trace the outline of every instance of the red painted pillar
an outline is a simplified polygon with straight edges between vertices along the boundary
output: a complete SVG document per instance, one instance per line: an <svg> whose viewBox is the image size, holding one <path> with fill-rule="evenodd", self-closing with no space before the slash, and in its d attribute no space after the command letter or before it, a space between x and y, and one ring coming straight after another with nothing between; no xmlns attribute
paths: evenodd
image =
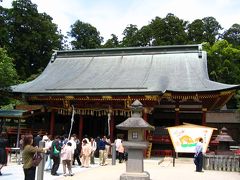
<svg viewBox="0 0 240 180"><path fill-rule="evenodd" d="M83 117L84 116L80 115L79 124L79 136L80 142L82 140L83 136Z"/></svg>
<svg viewBox="0 0 240 180"><path fill-rule="evenodd" d="M203 108L202 111L202 125L205 126L206 126L206 116L207 108Z"/></svg>
<svg viewBox="0 0 240 180"><path fill-rule="evenodd" d="M179 108L175 108L175 125L179 125L180 124L179 115Z"/></svg>
<svg viewBox="0 0 240 180"><path fill-rule="evenodd" d="M147 122L148 122L147 111L148 110L144 108L143 111L143 119ZM149 139L148 138L148 133L146 130L144 133L145 140Z"/></svg>
<svg viewBox="0 0 240 180"><path fill-rule="evenodd" d="M54 137L55 123L55 110L52 110L51 112L50 125L50 133L52 136L53 137Z"/></svg>
<svg viewBox="0 0 240 180"><path fill-rule="evenodd" d="M114 138L113 140L114 136L114 129L115 131L114 123L115 125L114 121L114 117L111 113L110 118L110 138L111 142L114 142Z"/></svg>

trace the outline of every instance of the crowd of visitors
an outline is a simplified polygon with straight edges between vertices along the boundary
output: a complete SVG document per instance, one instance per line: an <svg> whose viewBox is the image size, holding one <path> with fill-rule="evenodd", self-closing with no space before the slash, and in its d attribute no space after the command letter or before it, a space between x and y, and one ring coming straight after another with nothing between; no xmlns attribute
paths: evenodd
<svg viewBox="0 0 240 180"><path fill-rule="evenodd" d="M30 135L21 136L20 144L21 148L23 168L24 168L25 180L34 179L35 175L36 167L32 166L32 158L35 152L45 153L45 158L46 158L44 170L46 171L50 171L52 176L56 176L60 175L57 172L59 168L60 163L62 163L64 176L73 176L72 170L72 166L75 166L77 160L77 165L83 168L88 168L95 163L95 158L99 156L99 165L103 166L107 165L107 158L112 155L111 149L112 143L108 136L99 137L95 138L91 137L89 139L86 134L82 140L79 139L76 134L72 134L70 138L66 136L56 136L53 140L52 136L46 133L43 137L40 132L34 137ZM122 144L122 139L118 138L114 142L116 145L116 154L120 164L125 160L126 160L125 155L126 154L124 148ZM39 148L40 141L45 141L45 148ZM0 168L1 170L1 163Z"/></svg>
<svg viewBox="0 0 240 180"><path fill-rule="evenodd" d="M33 158L36 153L45 153L45 162L44 171L50 171L52 176L56 176L60 175L57 172L59 168L60 163L62 163L64 176L73 176L72 170L72 166L75 166L77 160L77 165L84 168L88 168L95 164L95 158L98 157L99 159L99 165L103 166L107 165L107 158L112 154L111 150L112 142L108 136L104 136L95 138L85 135L81 141L76 134L72 134L71 137L65 136L60 136L56 135L53 140L53 137L47 133L42 136L42 134L40 131L34 138L32 134L22 135L19 142L21 161L23 165L25 180L31 180L35 178L36 171L36 167L33 162ZM7 138L4 133L0 133L0 177L2 174L1 170L7 163L7 158L6 147L8 147L8 142ZM118 138L114 141L116 148L116 154L120 164L121 163L126 160L125 156L126 152L122 144L122 139ZM44 148L39 147L41 141L45 142Z"/></svg>

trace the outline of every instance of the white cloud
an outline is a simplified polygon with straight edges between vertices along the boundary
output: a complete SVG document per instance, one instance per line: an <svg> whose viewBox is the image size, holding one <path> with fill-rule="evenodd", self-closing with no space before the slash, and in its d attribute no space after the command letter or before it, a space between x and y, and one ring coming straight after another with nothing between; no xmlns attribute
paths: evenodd
<svg viewBox="0 0 240 180"><path fill-rule="evenodd" d="M201 19L205 17L212 16L227 30L232 24L236 23L240 24L240 0L167 0L169 1L163 0L32 0L32 2L38 5L39 12L45 12L53 18L53 23L54 21L66 36L66 31L70 31L70 26L78 19L84 22L86 22L97 28L106 41L109 38L111 34L115 34L121 38L123 30L125 29L127 25L132 24L137 25L139 29L144 25L146 25L157 16L164 18L168 13L172 13L182 19L191 22L196 19ZM9 3L10 0L3 0L3 4Z"/></svg>

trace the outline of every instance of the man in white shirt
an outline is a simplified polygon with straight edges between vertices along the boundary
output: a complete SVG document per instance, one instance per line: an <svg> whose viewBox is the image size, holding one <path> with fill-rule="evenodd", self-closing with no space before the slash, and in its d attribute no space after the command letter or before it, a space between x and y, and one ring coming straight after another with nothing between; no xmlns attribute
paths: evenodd
<svg viewBox="0 0 240 180"><path fill-rule="evenodd" d="M196 144L195 151L195 156L194 154L195 162L194 160L196 167L196 172L204 172L202 171L203 161L203 156L202 152L203 148L203 139L201 138L199 138L199 142Z"/></svg>
<svg viewBox="0 0 240 180"><path fill-rule="evenodd" d="M76 148L75 136L77 135L73 134L68 142L71 142L72 154L72 159L71 164L73 164L74 158L74 152Z"/></svg>

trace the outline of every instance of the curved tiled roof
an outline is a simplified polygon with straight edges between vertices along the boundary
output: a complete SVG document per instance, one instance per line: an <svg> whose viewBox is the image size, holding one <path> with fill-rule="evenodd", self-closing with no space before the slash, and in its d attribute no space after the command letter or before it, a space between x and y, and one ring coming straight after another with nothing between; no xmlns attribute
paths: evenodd
<svg viewBox="0 0 240 180"><path fill-rule="evenodd" d="M86 94L90 95L115 94L160 94L166 91L183 92L201 92L216 91L239 88L239 85L229 85L211 81L208 76L207 65L207 57L206 52L201 50L199 45L169 46L155 47L133 48L105 49L70 51L58 51L53 56L47 67L38 78L30 82L12 87L13 92L17 92L29 94L75 94L82 95Z"/></svg>

